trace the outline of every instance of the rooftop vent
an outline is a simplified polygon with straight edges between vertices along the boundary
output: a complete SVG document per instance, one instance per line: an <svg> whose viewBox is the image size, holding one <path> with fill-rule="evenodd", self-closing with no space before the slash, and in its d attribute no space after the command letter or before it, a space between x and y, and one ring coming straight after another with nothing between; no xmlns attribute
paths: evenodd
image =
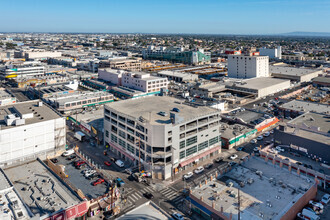
<svg viewBox="0 0 330 220"><path fill-rule="evenodd" d="M43 103L42 102L38 102L38 107L44 106L43 105Z"/></svg>

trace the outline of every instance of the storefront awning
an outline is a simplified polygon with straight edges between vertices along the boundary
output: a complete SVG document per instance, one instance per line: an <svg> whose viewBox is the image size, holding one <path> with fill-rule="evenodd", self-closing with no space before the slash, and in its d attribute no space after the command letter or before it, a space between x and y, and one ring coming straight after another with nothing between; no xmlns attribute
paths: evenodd
<svg viewBox="0 0 330 220"><path fill-rule="evenodd" d="M218 146L216 147L215 147L200 154L187 160L180 163L179 166L182 167L186 166L186 165L191 163L201 158L206 156L207 155L212 153L222 148L220 147L222 146Z"/></svg>
<svg viewBox="0 0 330 220"><path fill-rule="evenodd" d="M119 151L131 160L133 160L134 162L135 158L134 157L130 155L122 149L119 147L118 147L115 145L111 143L109 143L110 145L111 146L115 148L115 149Z"/></svg>

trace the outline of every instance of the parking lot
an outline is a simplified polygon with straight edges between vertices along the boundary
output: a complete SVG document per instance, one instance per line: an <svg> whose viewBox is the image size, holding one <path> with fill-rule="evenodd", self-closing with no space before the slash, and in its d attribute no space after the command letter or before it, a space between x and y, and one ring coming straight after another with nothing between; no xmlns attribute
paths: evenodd
<svg viewBox="0 0 330 220"><path fill-rule="evenodd" d="M99 178L95 178L91 180L89 180L85 178L82 172L85 168L88 168L88 165L84 166L86 167L81 169L80 170L75 168L74 164L74 160L69 161L68 159L67 161L67 157L63 157L61 156L57 158L58 160L57 165L61 164L65 166L65 171L68 176L67 180L73 185L77 188L81 190L87 198L92 199L92 198L96 198L103 195L107 192L108 188L107 187L107 183L102 183L95 186L91 185L93 184L91 183Z"/></svg>

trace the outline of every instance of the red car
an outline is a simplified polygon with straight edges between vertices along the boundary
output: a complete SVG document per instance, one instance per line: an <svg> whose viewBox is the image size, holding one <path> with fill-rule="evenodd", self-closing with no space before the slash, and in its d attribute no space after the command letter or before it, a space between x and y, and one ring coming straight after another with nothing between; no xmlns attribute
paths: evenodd
<svg viewBox="0 0 330 220"><path fill-rule="evenodd" d="M105 182L105 180L101 178L97 180L92 183L93 186L95 186L104 182Z"/></svg>
<svg viewBox="0 0 330 220"><path fill-rule="evenodd" d="M104 164L108 166L110 166L112 164L108 161L104 161Z"/></svg>
<svg viewBox="0 0 330 220"><path fill-rule="evenodd" d="M85 161L77 161L75 164L75 166L79 166L86 163Z"/></svg>

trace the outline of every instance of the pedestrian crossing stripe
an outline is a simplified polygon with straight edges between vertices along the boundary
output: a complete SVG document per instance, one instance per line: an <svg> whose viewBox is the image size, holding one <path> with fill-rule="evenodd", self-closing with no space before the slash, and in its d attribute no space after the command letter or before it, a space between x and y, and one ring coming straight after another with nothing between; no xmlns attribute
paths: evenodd
<svg viewBox="0 0 330 220"><path fill-rule="evenodd" d="M139 198L142 198L134 194L131 194L131 198L132 197L137 200L139 200ZM135 200L134 199L134 201L135 201Z"/></svg>

